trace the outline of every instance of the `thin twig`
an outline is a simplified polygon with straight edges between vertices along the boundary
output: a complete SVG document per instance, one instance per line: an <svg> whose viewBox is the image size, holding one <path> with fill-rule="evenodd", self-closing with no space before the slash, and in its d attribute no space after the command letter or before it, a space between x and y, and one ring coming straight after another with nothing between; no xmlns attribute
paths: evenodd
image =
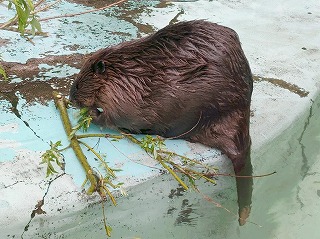
<svg viewBox="0 0 320 239"><path fill-rule="evenodd" d="M183 136L189 133L195 129L198 125L199 124L202 117L202 112L200 112L200 115L198 120L196 124L189 130L179 135L170 137L169 138L165 138L166 140L173 139L181 138Z"/></svg>
<svg viewBox="0 0 320 239"><path fill-rule="evenodd" d="M172 156L178 157L182 159L197 165L199 165L206 169L210 170L214 170L214 171L218 170L217 168L203 164L200 162L196 160L192 159L189 158L183 155L177 154L177 153L165 150L160 150L158 151L161 155L161 153Z"/></svg>
<svg viewBox="0 0 320 239"><path fill-rule="evenodd" d="M231 211L219 203L215 201L210 197L203 193L197 188L194 189L207 201L215 205L216 207L224 209L226 211L235 217L239 219L255 225L261 228L262 226L258 224L253 222L246 219L241 218L235 213Z"/></svg>
<svg viewBox="0 0 320 239"><path fill-rule="evenodd" d="M109 197L114 205L115 207L117 205L116 201L109 189L104 185L102 186L103 188L107 193Z"/></svg>
<svg viewBox="0 0 320 239"><path fill-rule="evenodd" d="M18 15L15 16L15 17L6 22L1 25L0 24L0 29L3 29L11 25L16 23L18 19Z"/></svg>
<svg viewBox="0 0 320 239"><path fill-rule="evenodd" d="M56 0L56 1L41 8L33 11L30 13L33 15L39 12L45 11L49 9L60 2L62 1L60 0Z"/></svg>
<svg viewBox="0 0 320 239"><path fill-rule="evenodd" d="M111 233L110 230L107 225L105 211L104 205L104 201L101 201L102 211L103 216L103 220L105 228L105 229L107 236L111 237Z"/></svg>
<svg viewBox="0 0 320 239"><path fill-rule="evenodd" d="M260 175L253 175L249 176L243 175L225 174L221 173L207 173L204 175L208 177L221 176L226 176L240 178L260 178L270 176L277 173L276 172L275 170L274 172L266 174Z"/></svg>
<svg viewBox="0 0 320 239"><path fill-rule="evenodd" d="M120 150L107 138L107 139L112 146L121 154L126 158L131 161L138 164L149 168L158 170L160 171L161 169L154 166L147 165L140 162L136 161L132 159L128 156L125 154ZM146 154L151 157L148 153Z"/></svg>
<svg viewBox="0 0 320 239"><path fill-rule="evenodd" d="M103 158L91 147L89 145L82 141L77 141L82 144L90 150L101 162L104 162ZM109 168L105 163L104 167L106 167L108 171L113 178L116 178L116 176L111 168Z"/></svg>
<svg viewBox="0 0 320 239"><path fill-rule="evenodd" d="M5 29L13 32L17 32L20 33L20 32L17 27L12 26L8 25L10 26L5 27ZM34 33L34 35L39 36L46 36L44 37L48 36L48 33L44 32L38 32L38 31ZM24 32L28 34L32 35L32 31L28 29L25 29ZM34 45L36 45L33 42L31 43ZM1 25L0 28L1 29L3 29ZM30 41L30 37L29 39L26 39Z"/></svg>
<svg viewBox="0 0 320 239"><path fill-rule="evenodd" d="M179 178L181 177L178 177L176 173L164 162L163 161L159 156L157 159L157 161L159 161L162 166L169 171L169 172L180 184L185 190L188 190L189 189L187 185Z"/></svg>
<svg viewBox="0 0 320 239"><path fill-rule="evenodd" d="M97 9L93 9L86 11L77 13L61 15L60 16L56 16L40 19L39 18L39 22L42 21L46 21L54 19L63 18L73 17L76 16L90 13L94 12L101 11L114 6L119 5L124 2L129 1L127 0L121 0L116 2L103 7Z"/></svg>
<svg viewBox="0 0 320 239"><path fill-rule="evenodd" d="M114 145L109 138L116 139L120 139L118 140L125 138L125 137L130 135L133 138L131 139L135 138L130 134L125 134L119 135L109 134L98 133L94 134L87 134L75 135L77 139L87 138L94 137L102 138L106 138L113 147L121 154L126 158L131 161L135 163L139 164L143 166L158 170L162 170L161 169L156 167L144 164L140 162L134 160L125 154ZM136 138L135 140L131 140L133 143L133 141L137 142L138 141ZM148 154L150 157L152 156Z"/></svg>
<svg viewBox="0 0 320 239"><path fill-rule="evenodd" d="M113 135L101 133L96 133L94 134L89 134L75 135L77 139L85 138L94 137L105 138L103 137L108 138L118 139L122 139L125 137L122 135Z"/></svg>
<svg viewBox="0 0 320 239"><path fill-rule="evenodd" d="M38 7L40 5L47 0L40 0L34 4L34 8Z"/></svg>

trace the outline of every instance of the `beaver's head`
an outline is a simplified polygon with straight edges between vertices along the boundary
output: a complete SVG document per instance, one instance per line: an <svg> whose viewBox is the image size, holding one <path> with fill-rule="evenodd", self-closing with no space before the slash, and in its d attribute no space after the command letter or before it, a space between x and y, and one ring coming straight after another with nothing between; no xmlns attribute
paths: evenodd
<svg viewBox="0 0 320 239"><path fill-rule="evenodd" d="M104 61L93 57L90 57L84 65L81 70L77 77L73 83L70 90L70 100L76 107L81 108L85 107L89 109L90 115L96 118L102 113L104 109L104 105L101 101L101 92L105 90L105 85L107 80L105 73L106 69Z"/></svg>

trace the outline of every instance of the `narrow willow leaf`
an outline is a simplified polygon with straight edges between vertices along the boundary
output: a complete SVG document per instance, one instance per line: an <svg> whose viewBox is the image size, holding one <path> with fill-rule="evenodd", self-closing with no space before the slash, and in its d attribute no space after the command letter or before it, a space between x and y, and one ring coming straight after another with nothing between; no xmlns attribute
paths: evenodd
<svg viewBox="0 0 320 239"><path fill-rule="evenodd" d="M154 148L153 151L153 156L156 160L158 156L158 154L156 148Z"/></svg>
<svg viewBox="0 0 320 239"><path fill-rule="evenodd" d="M111 237L112 228L110 226L106 225L105 224L105 229L107 236Z"/></svg>
<svg viewBox="0 0 320 239"><path fill-rule="evenodd" d="M41 26L39 22L35 16L34 16L31 22L30 23L33 29L35 29L39 32L42 32Z"/></svg>
<svg viewBox="0 0 320 239"><path fill-rule="evenodd" d="M16 5L16 9L18 16L18 28L22 35L24 34L27 23L27 20L29 16L28 17L27 12L24 11L20 6Z"/></svg>
<svg viewBox="0 0 320 239"><path fill-rule="evenodd" d="M30 10L33 11L34 10L34 6L32 0L27 0L26 3ZM25 0L21 0L23 1Z"/></svg>
<svg viewBox="0 0 320 239"><path fill-rule="evenodd" d="M8 79L5 71L0 65L0 76L1 74L6 82Z"/></svg>

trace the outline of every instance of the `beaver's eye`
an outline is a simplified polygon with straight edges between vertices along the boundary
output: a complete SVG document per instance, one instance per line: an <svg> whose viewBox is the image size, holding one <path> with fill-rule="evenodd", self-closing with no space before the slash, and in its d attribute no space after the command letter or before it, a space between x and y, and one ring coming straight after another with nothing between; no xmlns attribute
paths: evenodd
<svg viewBox="0 0 320 239"><path fill-rule="evenodd" d="M101 60L99 61L92 65L94 66L92 66L94 73L96 73L101 74L105 72L105 63Z"/></svg>

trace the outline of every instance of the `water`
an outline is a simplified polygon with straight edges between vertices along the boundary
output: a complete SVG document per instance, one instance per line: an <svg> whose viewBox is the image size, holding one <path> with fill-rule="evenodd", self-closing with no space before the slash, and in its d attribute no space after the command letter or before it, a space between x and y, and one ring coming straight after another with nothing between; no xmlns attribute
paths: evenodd
<svg viewBox="0 0 320 239"><path fill-rule="evenodd" d="M317 209L319 205L319 198L318 191L320 187L319 163L320 155L320 126L319 122L320 114L320 99L319 95L308 110L298 119L294 122L292 126L275 139L260 152L256 156L255 164L257 173L270 170L276 170L277 174L271 177L260 179L255 183L254 190L254 207L251 219L263 226L262 228L254 227L250 230L249 228L244 228L242 236L256 235L260 238L318 238L318 234L316 229L319 224L320 215Z"/></svg>

